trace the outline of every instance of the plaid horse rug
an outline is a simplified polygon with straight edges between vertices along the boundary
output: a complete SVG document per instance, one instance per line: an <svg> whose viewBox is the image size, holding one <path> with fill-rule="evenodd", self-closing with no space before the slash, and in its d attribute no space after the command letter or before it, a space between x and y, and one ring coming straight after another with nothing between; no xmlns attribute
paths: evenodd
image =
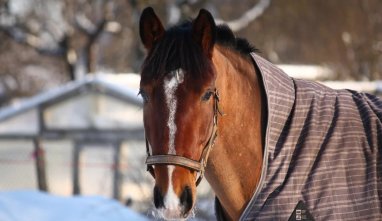
<svg viewBox="0 0 382 221"><path fill-rule="evenodd" d="M271 63L255 54L251 55L261 74L267 98L268 116L268 123L266 132L263 168L260 182L252 198L242 215L240 220L372 220L382 220L382 100L370 94L360 93L350 90L335 90L314 82L291 78Z"/></svg>

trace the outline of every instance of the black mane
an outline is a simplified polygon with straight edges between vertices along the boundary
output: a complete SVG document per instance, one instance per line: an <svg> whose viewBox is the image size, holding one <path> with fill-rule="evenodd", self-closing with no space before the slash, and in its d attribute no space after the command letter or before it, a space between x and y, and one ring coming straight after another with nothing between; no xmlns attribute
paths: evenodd
<svg viewBox="0 0 382 221"><path fill-rule="evenodd" d="M228 47L239 52L240 53L245 56L250 56L248 55L252 52L259 52L257 51L259 50L249 43L246 39L242 38L235 37L235 36L232 30L225 24L221 25L218 25L216 29L216 43L223 46Z"/></svg>
<svg viewBox="0 0 382 221"><path fill-rule="evenodd" d="M192 72L193 76L197 75L205 77L206 74L213 73L212 66L210 62L201 51L201 49L191 37L192 21L187 21L183 23L170 28L166 31L162 39L155 45L143 64L142 71L142 79L157 79L170 72L176 69L181 68L188 72ZM236 38L231 29L226 25L220 25L216 27L216 36L215 43L224 47L226 47L238 52L244 56L250 56L250 52L255 52L259 51L246 40L242 38Z"/></svg>

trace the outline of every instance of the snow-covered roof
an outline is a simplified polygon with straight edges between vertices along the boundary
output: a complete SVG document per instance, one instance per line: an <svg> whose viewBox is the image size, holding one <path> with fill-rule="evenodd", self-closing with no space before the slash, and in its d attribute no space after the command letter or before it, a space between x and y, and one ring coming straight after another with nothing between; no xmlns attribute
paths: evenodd
<svg viewBox="0 0 382 221"><path fill-rule="evenodd" d="M87 76L81 80L70 82L62 86L41 93L33 97L15 102L7 107L0 109L0 137L32 137L40 134L45 135L55 133L55 136L66 136L68 133L75 134L79 131L95 132L104 130L116 135L118 134L111 131L120 131L121 137L125 131L133 132L129 135L136 133L140 134L143 128L142 119L142 100L137 96L139 88L139 76L132 74L117 75L99 74L93 74Z"/></svg>
<svg viewBox="0 0 382 221"><path fill-rule="evenodd" d="M138 91L137 88L128 87L124 87L120 84L117 83L118 79L112 77L109 75L98 74L94 75L87 75L84 79L76 81L70 82L60 87L49 90L41 93L33 97L16 102L9 106L4 108L0 109L0 121L1 121L22 112L24 112L38 106L53 102L56 100L62 100L59 98L70 96L84 89L88 89L101 92L107 93L112 96L122 99L124 99L129 102L138 106L142 105L142 101L137 95ZM136 85L137 78L130 76L126 76L125 81L129 79L133 80L132 85Z"/></svg>

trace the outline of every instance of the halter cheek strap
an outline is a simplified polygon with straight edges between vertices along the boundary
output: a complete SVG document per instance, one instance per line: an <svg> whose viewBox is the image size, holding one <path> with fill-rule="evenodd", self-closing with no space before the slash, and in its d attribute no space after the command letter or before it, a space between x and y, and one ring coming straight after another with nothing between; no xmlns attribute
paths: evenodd
<svg viewBox="0 0 382 221"><path fill-rule="evenodd" d="M168 154L164 155L150 155L149 144L147 137L146 140L146 149L147 157L146 161L147 169L155 179L154 165L175 165L184 167L189 169L195 171L199 172L199 177L197 178L196 185L199 185L204 176L205 169L210 152L215 143L217 135L217 131L218 115L224 115L220 110L218 105L219 101L219 95L217 89L215 89L214 94L214 108L213 127L212 132L204 148L200 157L199 161L198 161L181 156Z"/></svg>

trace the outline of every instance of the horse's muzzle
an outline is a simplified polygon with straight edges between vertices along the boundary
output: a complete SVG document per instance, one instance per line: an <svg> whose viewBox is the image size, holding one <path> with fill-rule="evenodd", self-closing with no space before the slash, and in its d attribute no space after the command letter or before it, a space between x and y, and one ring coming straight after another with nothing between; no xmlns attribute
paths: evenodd
<svg viewBox="0 0 382 221"><path fill-rule="evenodd" d="M167 200L163 194L157 186L155 186L154 189L154 204L156 208L163 218L170 219L174 219L187 218L193 206L193 197L191 188L189 186L185 186L179 197L179 204L175 208L174 205L169 206L165 204Z"/></svg>

